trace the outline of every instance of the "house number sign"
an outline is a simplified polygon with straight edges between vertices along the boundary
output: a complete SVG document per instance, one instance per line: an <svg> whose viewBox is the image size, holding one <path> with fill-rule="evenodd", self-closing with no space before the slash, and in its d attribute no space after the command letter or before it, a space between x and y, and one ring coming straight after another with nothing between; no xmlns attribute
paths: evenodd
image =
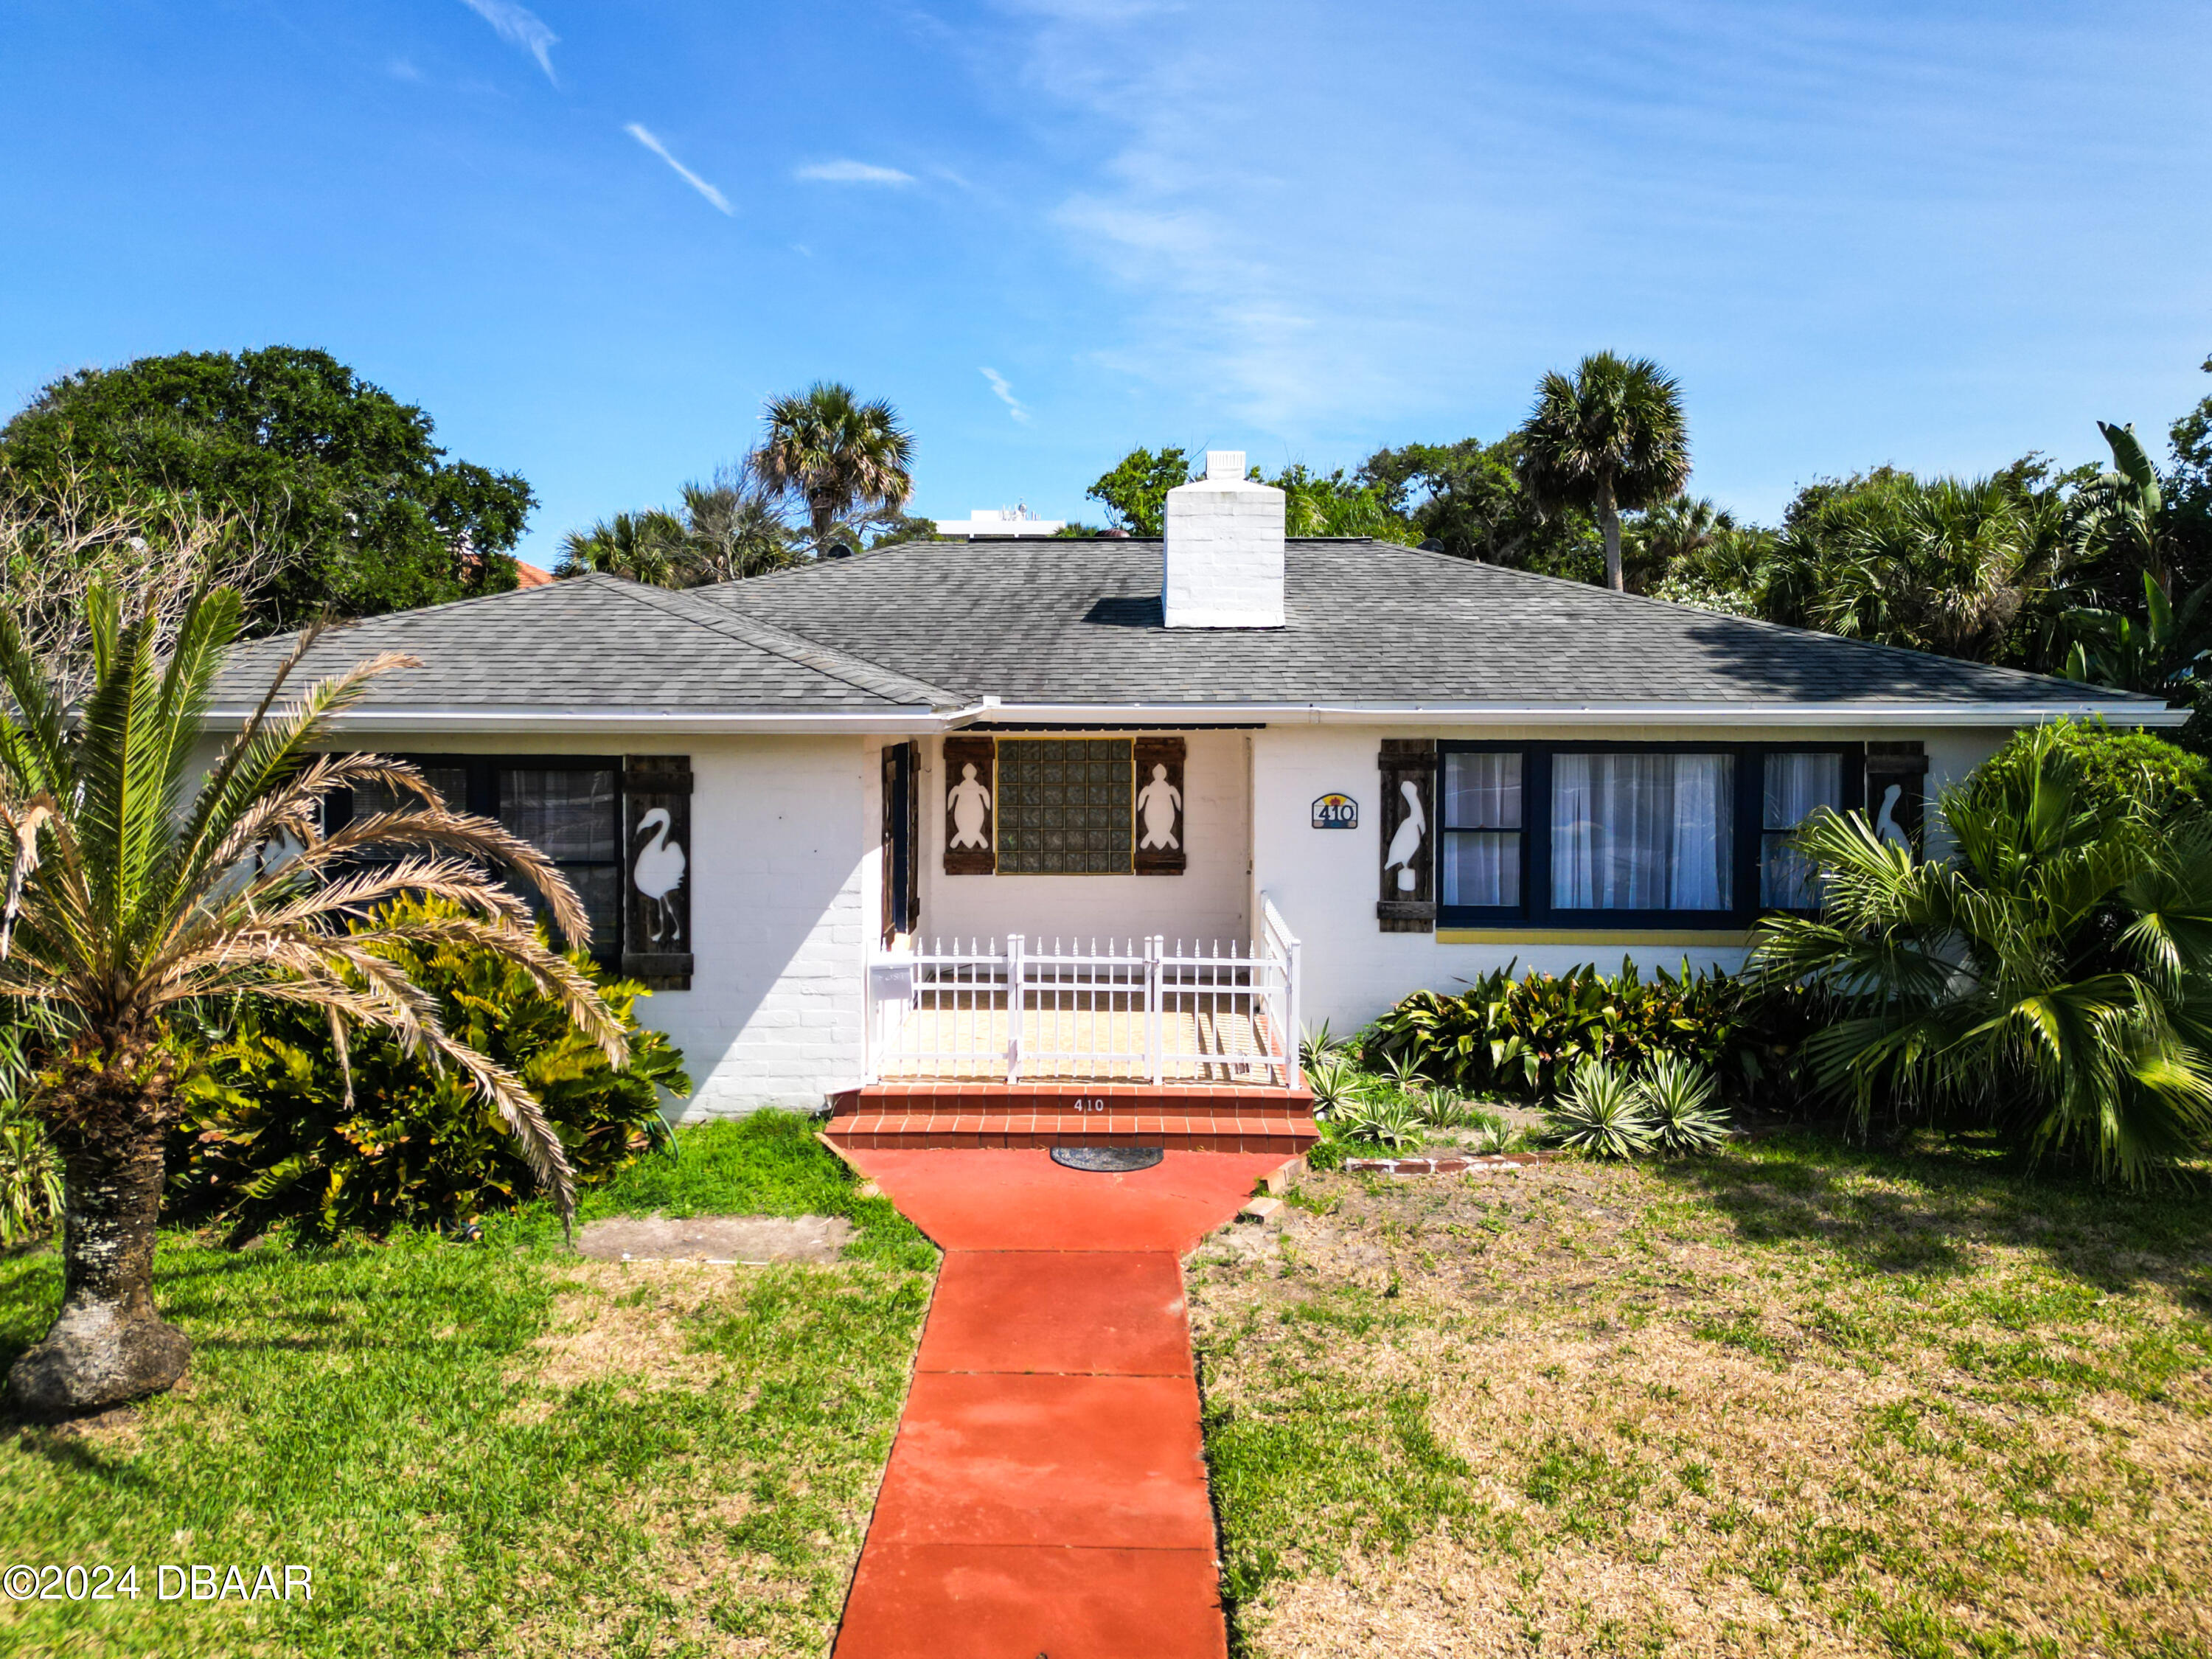
<svg viewBox="0 0 2212 1659"><path fill-rule="evenodd" d="M1317 830L1350 830L1358 827L1358 810L1357 800L1346 794L1332 792L1316 799L1312 805L1311 826Z"/></svg>

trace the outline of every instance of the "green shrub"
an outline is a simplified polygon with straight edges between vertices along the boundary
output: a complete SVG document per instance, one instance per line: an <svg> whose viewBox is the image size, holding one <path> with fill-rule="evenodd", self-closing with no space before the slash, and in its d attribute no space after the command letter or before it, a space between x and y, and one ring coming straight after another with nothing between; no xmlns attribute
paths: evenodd
<svg viewBox="0 0 2212 1659"><path fill-rule="evenodd" d="M1404 1097L1385 1093L1357 1099L1345 1113L1343 1137L1395 1151L1419 1142L1425 1118L1417 1104Z"/></svg>
<svg viewBox="0 0 2212 1659"><path fill-rule="evenodd" d="M263 1000L241 1005L183 1091L186 1113L172 1141L170 1201L176 1214L228 1218L245 1235L291 1220L319 1237L356 1230L380 1236L398 1224L444 1224L513 1204L532 1191L532 1176L514 1141L465 1079L409 1055L385 1032L356 1033L349 1044L351 1103L334 1038L320 1013ZM393 953L414 982L434 995L449 1032L520 1075L559 1133L580 1188L603 1182L665 1138L659 1092L689 1093L680 1054L659 1031L638 1025L634 1010L641 986L605 977L579 957L629 1037L630 1062L618 1070L571 1024L564 1011L508 962L489 954L444 945ZM410 902L393 910L436 914L431 907Z"/></svg>
<svg viewBox="0 0 2212 1659"><path fill-rule="evenodd" d="M2043 728L2024 728L1973 773L1966 800L2018 794L2050 752L2072 762L2080 809L2092 811L2109 810L2165 821L2203 812L2212 803L2212 762L2148 731L2114 732L2100 720L2082 724L2062 720Z"/></svg>
<svg viewBox="0 0 2212 1659"><path fill-rule="evenodd" d="M1386 1057L1407 1060L1429 1079L1466 1092L1542 1102L1556 1097L1568 1073L1586 1060L1604 1060L1637 1069L1657 1054L1674 1054L1705 1069L1747 1099L1796 1091L1796 1048L1808 1026L1808 1000L1784 985L1762 994L1746 981L1715 969L1658 971L1647 980L1625 958L1619 974L1608 976L1587 965L1556 975L1535 971L1516 979L1512 965L1487 974L1457 997L1423 990L1407 997L1362 1035L1370 1066Z"/></svg>
<svg viewBox="0 0 2212 1659"><path fill-rule="evenodd" d="M1600 1059L1586 1059L1572 1067L1557 1099L1547 1109L1552 1139L1559 1146L1604 1158L1628 1158L1653 1150L1656 1136L1644 1094L1625 1069Z"/></svg>

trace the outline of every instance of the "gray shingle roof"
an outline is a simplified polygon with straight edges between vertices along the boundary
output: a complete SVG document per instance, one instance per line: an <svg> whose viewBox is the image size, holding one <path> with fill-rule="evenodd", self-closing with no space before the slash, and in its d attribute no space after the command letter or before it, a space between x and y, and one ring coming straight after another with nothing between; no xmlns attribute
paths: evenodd
<svg viewBox="0 0 2212 1659"><path fill-rule="evenodd" d="M2040 703L2129 700L2063 681L1755 622L1387 544L1357 540L1292 540L1286 548L1286 627L1279 630L1169 630L1159 624L1160 543L1103 539L908 543L852 558L696 591L694 596L967 694L1037 703L1425 702L1581 705L1593 703Z"/></svg>
<svg viewBox="0 0 2212 1659"><path fill-rule="evenodd" d="M1273 630L1168 630L1159 623L1160 543L1127 539L915 542L732 584L675 592L600 574L361 622L320 640L305 665L307 678L338 671L379 650L410 652L423 663L381 679L368 701L376 709L415 710L846 714L951 708L990 696L1014 704L1325 704L1559 706L1797 703L1809 706L2160 704L2157 700L1724 616L1377 542L1292 540L1286 549L1288 626ZM223 674L219 701L231 706L256 699L290 641L275 638L240 648Z"/></svg>
<svg viewBox="0 0 2212 1659"><path fill-rule="evenodd" d="M947 707L963 701L951 693L698 597L595 574L536 587L372 618L331 631L314 645L294 684L342 671L376 652L403 651L422 659L422 667L397 671L380 679L369 700L377 708L523 708L854 711ZM234 653L217 685L219 703L256 701L294 641L283 635L244 646Z"/></svg>

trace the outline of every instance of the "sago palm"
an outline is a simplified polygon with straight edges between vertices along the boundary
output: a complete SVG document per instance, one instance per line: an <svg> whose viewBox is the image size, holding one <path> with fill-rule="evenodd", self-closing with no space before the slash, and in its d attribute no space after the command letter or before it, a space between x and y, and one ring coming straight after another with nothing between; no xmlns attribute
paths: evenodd
<svg viewBox="0 0 2212 1659"><path fill-rule="evenodd" d="M2016 1127L2034 1152L2082 1154L2104 1174L2137 1182L2161 1163L2201 1148L2212 1125L2212 839L2201 819L2173 828L2122 805L2098 805L2084 788L2081 767L2050 732L2035 732L2017 766L1986 769L1943 796L1940 815L1954 848L1949 858L1923 859L1875 836L1863 813L1819 813L1798 835L1825 884L1820 917L1773 917L1760 926L1753 962L1770 983L1813 986L1834 1017L1806 1046L1816 1077L1853 1099L1863 1119L1882 1100L1897 1110Z"/></svg>
<svg viewBox="0 0 2212 1659"><path fill-rule="evenodd" d="M469 1079L489 1112L502 1121L564 1218L573 1211L573 1182L558 1135L520 1080L444 1030L434 1000L408 978L394 948L457 945L495 954L521 969L618 1065L627 1058L623 1034L586 978L536 933L528 905L492 873L504 867L538 890L563 936L580 944L589 931L580 902L546 858L494 822L448 811L413 768L378 757L315 753L333 715L358 701L374 677L413 659L387 653L278 703L307 638L276 677L261 706L210 762L202 744L215 674L240 625L240 600L228 588L194 597L163 659L151 612L126 617L114 592L96 588L90 601L91 690L71 707L8 618L0 622L0 837L10 861L0 924L0 995L37 1004L54 1041L27 1098L64 1162L64 1298L52 1329L11 1368L9 1383L20 1407L36 1413L82 1412L171 1386L186 1368L189 1342L157 1313L150 1290L166 1129L176 1115L178 1083L192 1061L185 1031L199 1007L241 995L301 1005L324 1013L342 1041L347 1026L376 1027ZM324 833L322 803L337 790L378 791L405 803ZM409 893L449 900L458 912L362 926L386 901Z"/></svg>
<svg viewBox="0 0 2212 1659"><path fill-rule="evenodd" d="M1603 533L1607 585L1616 592L1624 589L1620 513L1647 508L1680 495L1691 472L1688 444L1678 383L1650 360L1600 352L1583 358L1571 376L1552 371L1540 381L1535 405L1518 431L1520 474L1528 490L1547 511L1577 507L1595 515Z"/></svg>
<svg viewBox="0 0 2212 1659"><path fill-rule="evenodd" d="M860 509L897 510L911 494L912 438L886 400L860 401L849 386L819 381L805 392L773 398L766 409L767 437L753 459L762 476L775 486L796 491L805 501L814 548L820 552L837 524Z"/></svg>

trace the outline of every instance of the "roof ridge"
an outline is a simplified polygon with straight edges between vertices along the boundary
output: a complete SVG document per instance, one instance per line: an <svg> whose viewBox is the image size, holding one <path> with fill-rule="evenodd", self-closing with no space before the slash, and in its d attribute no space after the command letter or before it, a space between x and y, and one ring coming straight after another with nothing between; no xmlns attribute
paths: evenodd
<svg viewBox="0 0 2212 1659"><path fill-rule="evenodd" d="M617 592L705 629L720 633L870 693L896 702L919 702L932 708L956 707L971 699L740 611L714 603L708 615L698 614L697 604L687 592L626 581Z"/></svg>

